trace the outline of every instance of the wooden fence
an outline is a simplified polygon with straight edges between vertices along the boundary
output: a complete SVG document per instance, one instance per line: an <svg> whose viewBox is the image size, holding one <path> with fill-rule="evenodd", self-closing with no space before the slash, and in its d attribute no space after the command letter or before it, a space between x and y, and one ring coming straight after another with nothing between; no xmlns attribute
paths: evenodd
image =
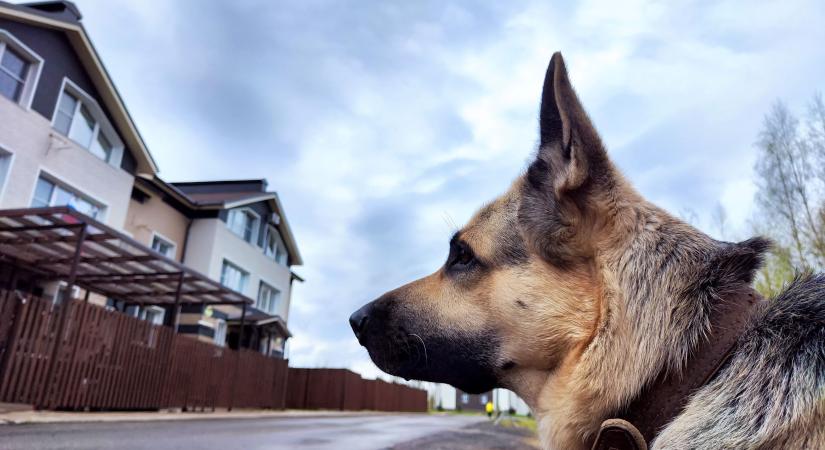
<svg viewBox="0 0 825 450"><path fill-rule="evenodd" d="M427 412L427 392L399 384L388 383L380 380L365 380L355 373L345 369L305 369L289 368L286 407L292 409L366 410L409 412Z"/></svg>
<svg viewBox="0 0 825 450"><path fill-rule="evenodd" d="M42 298L0 289L0 402L33 404L44 409L145 410L176 407L188 409L224 407L261 408L284 408L288 361L268 357L247 349L237 351L219 347L177 334L169 327L156 325L93 305L74 300L61 337L57 335L62 307Z"/></svg>
<svg viewBox="0 0 825 450"><path fill-rule="evenodd" d="M168 408L271 408L396 411L403 412L426 412L427 396L425 391L378 380L366 380L346 369L288 369L286 360L270 358L246 348L238 351L220 347L175 333L170 327L156 325L88 303L73 301L61 336L57 337L62 307L40 297L0 289L0 402L29 404L48 409L79 410L150 410Z"/></svg>

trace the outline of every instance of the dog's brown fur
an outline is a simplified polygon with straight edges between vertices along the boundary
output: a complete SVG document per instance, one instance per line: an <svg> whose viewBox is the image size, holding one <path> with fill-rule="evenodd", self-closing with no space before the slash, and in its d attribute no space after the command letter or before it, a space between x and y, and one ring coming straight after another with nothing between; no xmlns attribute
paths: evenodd
<svg viewBox="0 0 825 450"><path fill-rule="evenodd" d="M353 327L375 362L387 372L411 378L450 383L474 392L500 386L512 389L527 401L539 421L540 438L548 449L587 449L601 423L628 405L652 379L665 370L683 370L692 350L707 332L712 305L727 291L750 283L768 243L758 238L736 244L716 241L644 200L612 165L598 135L570 85L561 55L555 54L548 69L541 106L541 142L536 160L506 193L482 209L455 236L447 264L432 275L387 293L352 316ZM822 299L824 281L818 277L800 281L785 294L791 305L787 323L804 311L813 321L798 325L806 334L783 347L778 342L789 339L785 321L763 322L780 310L776 302L766 302L749 334L766 334L741 341L730 363L713 382L698 392L679 417L660 433L654 448L778 448L825 448L825 310ZM765 351L783 352L791 362L766 360ZM770 371L771 378L755 376L748 370ZM744 404L741 411L730 405ZM747 390L755 384L763 388Z"/></svg>

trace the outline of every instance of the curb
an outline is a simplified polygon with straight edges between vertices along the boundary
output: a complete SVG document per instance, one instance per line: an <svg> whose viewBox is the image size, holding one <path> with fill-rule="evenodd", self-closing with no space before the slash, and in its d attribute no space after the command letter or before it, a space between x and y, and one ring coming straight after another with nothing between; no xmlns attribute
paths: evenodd
<svg viewBox="0 0 825 450"><path fill-rule="evenodd" d="M204 413L180 415L173 413L135 413L142 414L129 417L129 413L64 413L73 415L71 417L58 415L62 413L45 413L49 415L22 417L0 417L0 426L48 424L114 423L127 423L179 421L217 420L270 419L300 419L309 418L313 419L326 418L379 416L384 414L380 412L337 412L329 411L307 412L289 412L267 413ZM95 414L84 417L80 414Z"/></svg>

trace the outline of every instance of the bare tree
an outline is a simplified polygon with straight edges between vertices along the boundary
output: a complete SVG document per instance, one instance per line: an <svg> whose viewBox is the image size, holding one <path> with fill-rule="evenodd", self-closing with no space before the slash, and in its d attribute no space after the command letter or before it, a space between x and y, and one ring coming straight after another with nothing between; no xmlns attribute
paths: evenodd
<svg viewBox="0 0 825 450"><path fill-rule="evenodd" d="M721 203L717 201L716 205L712 213L711 218L713 226L715 227L718 234L719 239L722 240L726 239L727 212L724 207Z"/></svg>
<svg viewBox="0 0 825 450"><path fill-rule="evenodd" d="M681 219L685 222L696 227L700 226L699 225L699 217L695 210L689 207L685 206L680 209L678 214Z"/></svg>
<svg viewBox="0 0 825 450"><path fill-rule="evenodd" d="M755 286L756 290L766 297L772 297L777 295L783 291L788 283L794 276L797 270L792 264L790 251L787 247L776 246L767 256L763 267L758 274L755 281Z"/></svg>
<svg viewBox="0 0 825 450"><path fill-rule="evenodd" d="M804 269L816 267L825 267L825 240L822 233L823 215L821 204L820 174L818 162L820 157L818 143L811 136L819 131L812 118L825 110L820 99L814 98L807 123L808 133L803 135L799 129L799 123L782 102L776 102L766 116L756 145L760 152L756 167L758 191L757 200L763 220L772 231L771 236L783 246L789 247L791 261L794 266Z"/></svg>
<svg viewBox="0 0 825 450"><path fill-rule="evenodd" d="M817 164L818 169L816 173L821 185L825 185L825 102L822 97L821 93L816 93L808 105L808 114L806 144L813 155Z"/></svg>

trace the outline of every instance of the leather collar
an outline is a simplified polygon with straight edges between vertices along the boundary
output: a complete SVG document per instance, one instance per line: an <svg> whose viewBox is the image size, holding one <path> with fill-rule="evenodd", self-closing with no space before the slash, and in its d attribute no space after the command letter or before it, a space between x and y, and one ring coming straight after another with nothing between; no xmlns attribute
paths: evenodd
<svg viewBox="0 0 825 450"><path fill-rule="evenodd" d="M662 372L618 418L608 419L603 423L592 448L596 450L646 450L661 429L673 420L682 410L694 392L709 382L726 363L738 339L745 330L754 311L761 298L751 287L746 286L723 296L713 308L709 333L698 345L681 374Z"/></svg>

